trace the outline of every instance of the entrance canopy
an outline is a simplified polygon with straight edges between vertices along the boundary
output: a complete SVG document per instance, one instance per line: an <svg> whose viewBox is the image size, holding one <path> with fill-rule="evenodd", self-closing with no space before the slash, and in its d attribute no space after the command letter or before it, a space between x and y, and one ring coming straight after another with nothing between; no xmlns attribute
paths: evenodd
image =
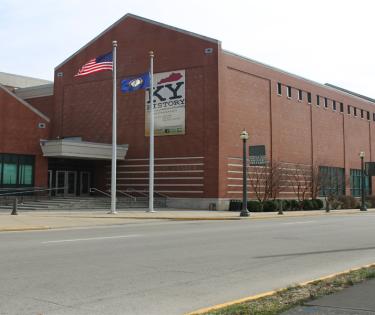
<svg viewBox="0 0 375 315"><path fill-rule="evenodd" d="M112 156L112 145L105 143L99 143L82 141L81 138L71 138L67 139L47 140L41 140L40 143L43 154L44 157L67 158L90 159L105 160L111 160ZM124 160L128 149L128 145L127 144L123 145L117 145L117 160Z"/></svg>

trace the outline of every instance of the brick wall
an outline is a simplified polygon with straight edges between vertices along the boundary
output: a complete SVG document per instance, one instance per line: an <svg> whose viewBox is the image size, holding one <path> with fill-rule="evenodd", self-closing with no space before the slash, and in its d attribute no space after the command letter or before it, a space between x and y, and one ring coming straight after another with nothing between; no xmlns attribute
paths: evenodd
<svg viewBox="0 0 375 315"><path fill-rule="evenodd" d="M130 17L123 20L92 43L80 51L65 63L56 68L56 73L64 73L61 77L55 76L54 92L55 96L54 112L53 137L82 136L84 140L111 143L112 109L112 85L111 72L103 72L85 77L74 78L74 75L82 65L92 58L112 50L112 40L118 41L118 60L117 65L118 91L121 79L149 71L149 50L153 50L155 55L154 66L154 73L185 69L186 80L186 135L155 137L155 155L157 163L163 159L172 159L173 164L187 164L180 161L198 158L204 161L201 177L199 183L187 178L176 181L176 187L172 187L172 181L165 178L181 176L177 173L158 173L164 179L156 179L156 189L169 191L179 186L180 196L185 197L197 195L192 190L198 188L202 197L216 197L218 192L218 172L218 109L217 55L220 47L218 42L205 39ZM129 144L127 160L148 158L149 150L149 139L145 135L145 91L138 91L130 94L122 94L118 92L117 98L118 116L118 144ZM140 177L127 184L136 189L149 174L144 173ZM119 178L123 177L124 166L119 163ZM213 52L205 55L205 48L213 48Z"/></svg>
<svg viewBox="0 0 375 315"><path fill-rule="evenodd" d="M7 153L33 155L35 156L35 186L47 187L47 174L48 164L47 159L42 156L42 154L39 143L40 139L48 139L49 135L49 122L28 108L16 97L12 94L0 88L0 153ZM38 128L38 123L46 123L46 128L44 129Z"/></svg>
<svg viewBox="0 0 375 315"><path fill-rule="evenodd" d="M242 177L241 168L242 146L239 137L240 132L244 127L249 133L249 145L265 144L266 148L267 159L282 162L313 167L320 165L345 168L348 177L352 168L360 168L359 152L364 151L366 155L365 161L372 161L374 147L370 144L374 136L375 123L373 119L374 105L370 102L313 82L229 53L224 52L219 56L220 108L220 197L234 197L233 188L237 187L237 197L242 185L232 185ZM347 114L347 105L357 107L357 116ZM282 85L282 95L278 95L277 85L279 81ZM287 86L291 86L291 97L287 97ZM311 104L307 103L307 92L311 93ZM344 113L340 112L340 102L344 103ZM298 90L302 91L303 99L299 100ZM316 101L317 95L321 96L319 106ZM364 118L361 118L361 108L365 111ZM370 120L367 120L367 111L370 111ZM333 101L336 101L336 110L333 109ZM233 158L238 159L237 163L233 163ZM324 98L328 100L326 108ZM237 172L233 171L237 166Z"/></svg>

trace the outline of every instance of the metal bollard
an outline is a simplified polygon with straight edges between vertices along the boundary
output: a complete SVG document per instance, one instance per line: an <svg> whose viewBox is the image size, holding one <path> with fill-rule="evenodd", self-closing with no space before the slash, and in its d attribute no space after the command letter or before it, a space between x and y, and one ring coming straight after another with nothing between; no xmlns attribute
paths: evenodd
<svg viewBox="0 0 375 315"><path fill-rule="evenodd" d="M17 197L16 199L15 197L13 204L13 208L11 214L12 215L18 215L17 209L18 203Z"/></svg>

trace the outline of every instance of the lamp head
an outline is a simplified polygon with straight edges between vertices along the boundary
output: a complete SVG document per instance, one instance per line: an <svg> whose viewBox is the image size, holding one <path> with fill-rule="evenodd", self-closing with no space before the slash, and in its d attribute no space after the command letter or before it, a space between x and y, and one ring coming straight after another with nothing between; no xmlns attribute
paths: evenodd
<svg viewBox="0 0 375 315"><path fill-rule="evenodd" d="M364 158L365 156L365 152L363 151L362 150L359 154L360 158Z"/></svg>
<svg viewBox="0 0 375 315"><path fill-rule="evenodd" d="M248 140L249 136L247 131L245 129L241 132L240 137L240 139L243 140Z"/></svg>

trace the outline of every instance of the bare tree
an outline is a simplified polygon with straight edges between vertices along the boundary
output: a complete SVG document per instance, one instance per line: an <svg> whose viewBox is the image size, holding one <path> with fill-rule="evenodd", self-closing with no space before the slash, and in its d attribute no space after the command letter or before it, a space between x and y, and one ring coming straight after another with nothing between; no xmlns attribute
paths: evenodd
<svg viewBox="0 0 375 315"><path fill-rule="evenodd" d="M288 181L289 185L292 189L294 193L297 198L299 203L301 203L308 198L311 194L311 183L312 179L311 172L311 167L309 166L298 164L289 164L286 173L286 177Z"/></svg>
<svg viewBox="0 0 375 315"><path fill-rule="evenodd" d="M311 191L311 197L312 199L316 199L320 196L319 195L323 182L323 177L321 172L320 171L319 166L316 165L312 167L311 172L311 179L310 183Z"/></svg>
<svg viewBox="0 0 375 315"><path fill-rule="evenodd" d="M262 204L266 201L272 199L272 200L276 199L279 195L281 186L282 174L281 170L280 163L275 161L273 162L267 162L263 165L253 165L249 167L248 178L251 189L254 193L257 200Z"/></svg>

